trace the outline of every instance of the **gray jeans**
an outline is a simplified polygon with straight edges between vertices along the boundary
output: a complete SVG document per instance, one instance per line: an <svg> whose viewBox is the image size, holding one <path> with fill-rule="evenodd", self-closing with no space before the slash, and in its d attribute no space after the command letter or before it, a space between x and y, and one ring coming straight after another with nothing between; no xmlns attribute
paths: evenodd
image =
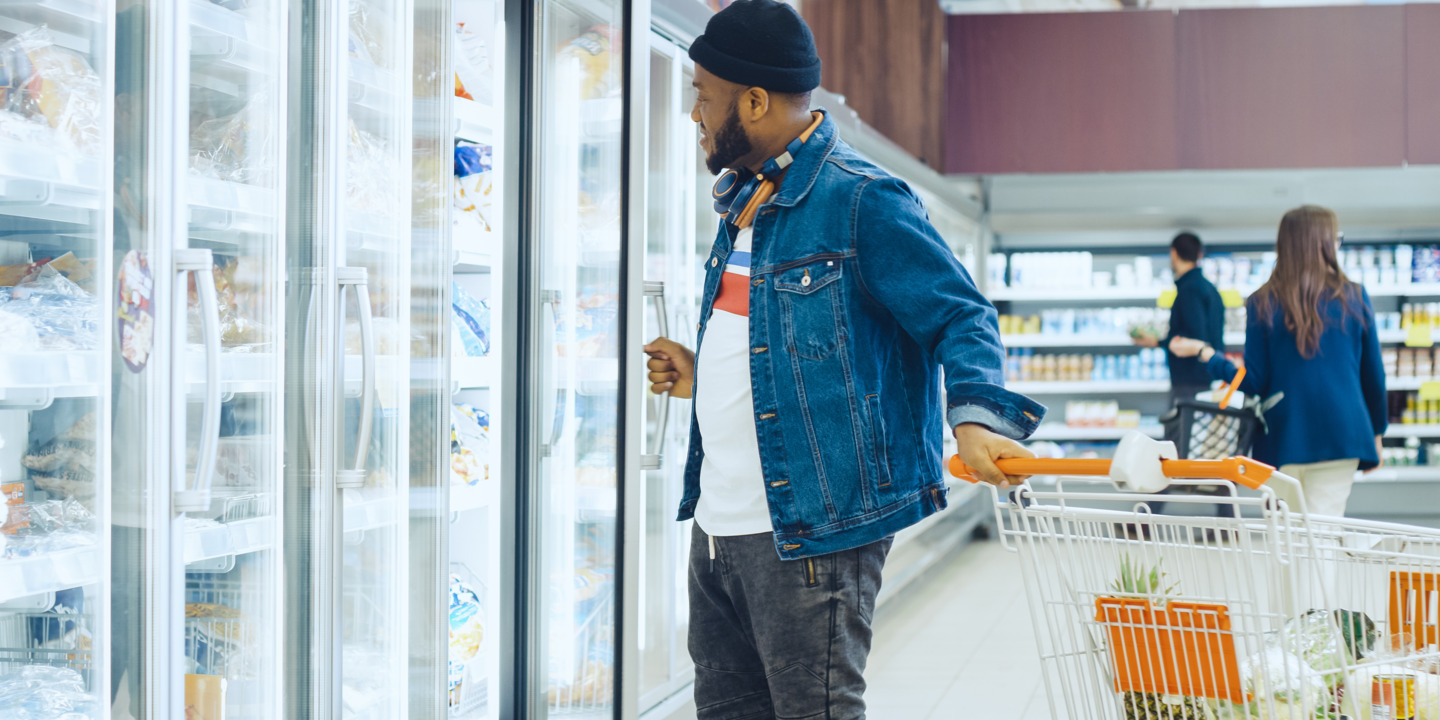
<svg viewBox="0 0 1440 720"><path fill-rule="evenodd" d="M780 561L770 534L715 537L712 561L710 537L696 524L692 534L689 576L689 650L696 667L695 700L699 720L864 720L865 714L863 674L871 644L871 624L883 566L893 540L889 538L864 547L796 561Z"/></svg>

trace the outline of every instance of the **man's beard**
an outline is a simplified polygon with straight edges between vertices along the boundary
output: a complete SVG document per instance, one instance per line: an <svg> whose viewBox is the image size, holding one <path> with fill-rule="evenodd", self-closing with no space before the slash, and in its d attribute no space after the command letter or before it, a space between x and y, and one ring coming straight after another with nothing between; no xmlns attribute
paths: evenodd
<svg viewBox="0 0 1440 720"><path fill-rule="evenodd" d="M753 147L745 130L741 127L737 102L732 102L729 114L723 125L712 133L713 150L706 158L707 169L714 175L718 175L725 169L735 167L735 163L752 152Z"/></svg>

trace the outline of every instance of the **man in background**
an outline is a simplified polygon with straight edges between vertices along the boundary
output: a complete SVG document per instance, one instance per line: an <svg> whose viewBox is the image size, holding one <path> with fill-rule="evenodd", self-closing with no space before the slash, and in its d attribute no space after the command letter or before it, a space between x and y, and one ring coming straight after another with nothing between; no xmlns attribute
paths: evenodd
<svg viewBox="0 0 1440 720"><path fill-rule="evenodd" d="M1162 340L1151 334L1141 334L1134 339L1136 344L1147 348L1166 347L1171 386L1169 398L1171 408L1181 399L1194 399L1196 394L1210 389L1211 380L1204 366L1194 358L1179 357L1168 351L1170 339L1176 337L1199 338L1214 348L1224 348L1224 306L1220 294L1213 284L1203 276L1199 266L1204 250L1202 242L1193 232L1183 232L1172 238L1170 256L1176 287L1176 295L1171 310L1168 335Z"/></svg>

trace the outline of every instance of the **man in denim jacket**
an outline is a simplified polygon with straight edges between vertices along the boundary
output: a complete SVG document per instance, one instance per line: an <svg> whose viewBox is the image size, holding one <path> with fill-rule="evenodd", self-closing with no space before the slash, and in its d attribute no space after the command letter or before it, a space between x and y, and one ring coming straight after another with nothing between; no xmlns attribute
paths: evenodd
<svg viewBox="0 0 1440 720"><path fill-rule="evenodd" d="M696 400L679 520L695 519L690 560L690 651L696 667L695 700L701 720L802 719L853 720L864 717L863 672L871 641L870 621L893 534L946 507L946 482L942 467L943 421L952 429L962 458L995 485L1019 480L999 473L994 459L1031 456L1018 442L1035 430L1045 408L1002 387L1004 361L995 312L929 222L921 202L906 185L863 159L839 139L834 123L808 105L821 73L809 28L790 7L772 0L734 3L716 15L689 51L696 64L694 120L712 173L741 167L779 181L771 195L745 172L717 183L717 209L726 212L706 268L697 355L663 337L646 347L653 391ZM733 188L756 191L759 200L734 199Z"/></svg>

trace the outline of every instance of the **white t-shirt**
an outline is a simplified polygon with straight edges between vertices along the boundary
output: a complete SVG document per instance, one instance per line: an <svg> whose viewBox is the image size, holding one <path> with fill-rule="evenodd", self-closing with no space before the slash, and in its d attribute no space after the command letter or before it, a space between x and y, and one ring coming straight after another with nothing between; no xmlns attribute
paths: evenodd
<svg viewBox="0 0 1440 720"><path fill-rule="evenodd" d="M726 267L701 347L697 355L697 386L695 410L705 453L701 469L701 493L695 511L695 520L707 534L720 537L773 532L759 452L751 382L749 328L750 255L753 233L748 227L740 231Z"/></svg>

